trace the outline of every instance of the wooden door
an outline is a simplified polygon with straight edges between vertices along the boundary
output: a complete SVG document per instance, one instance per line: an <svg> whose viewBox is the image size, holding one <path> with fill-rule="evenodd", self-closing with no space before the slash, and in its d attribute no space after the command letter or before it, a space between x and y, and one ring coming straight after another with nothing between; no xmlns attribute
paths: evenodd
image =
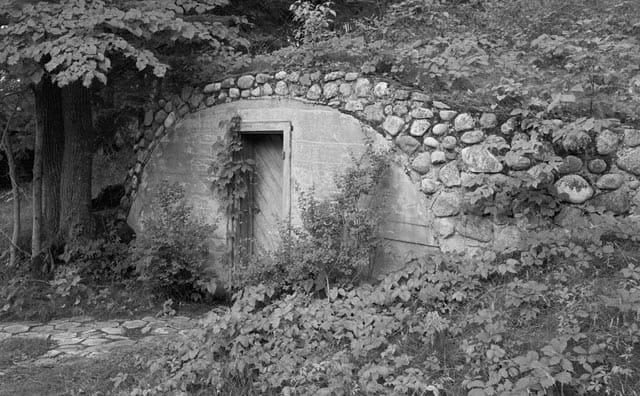
<svg viewBox="0 0 640 396"><path fill-rule="evenodd" d="M279 242L279 227L283 219L283 175L284 171L283 140L283 134L244 134L243 139L243 154L245 158L252 158L255 162L255 174L248 180L249 190L242 206L242 212L239 219L238 230L239 241L244 245L244 250L250 254L262 251L272 251L277 249Z"/></svg>

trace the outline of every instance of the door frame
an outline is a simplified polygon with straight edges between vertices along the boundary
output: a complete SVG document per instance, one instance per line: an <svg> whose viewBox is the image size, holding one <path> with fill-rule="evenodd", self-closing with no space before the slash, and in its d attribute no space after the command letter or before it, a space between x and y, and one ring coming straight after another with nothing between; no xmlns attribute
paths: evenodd
<svg viewBox="0 0 640 396"><path fill-rule="evenodd" d="M282 134L283 140L283 164L282 187L282 210L283 220L288 228L291 223L291 133L293 129L290 121L251 121L249 122L241 121L237 132L242 135L277 134Z"/></svg>

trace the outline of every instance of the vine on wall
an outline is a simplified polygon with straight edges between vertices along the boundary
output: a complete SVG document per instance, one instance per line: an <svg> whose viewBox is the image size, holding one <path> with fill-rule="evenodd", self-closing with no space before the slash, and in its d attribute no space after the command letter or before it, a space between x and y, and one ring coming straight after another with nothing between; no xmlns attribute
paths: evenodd
<svg viewBox="0 0 640 396"><path fill-rule="evenodd" d="M242 155L243 147L239 130L241 120L240 116L234 116L231 120L226 136L217 140L212 147L216 159L210 167L210 171L213 176L212 187L213 192L218 196L223 207L227 221L226 228L228 261L235 265L235 257L238 252L234 249L237 228L242 210L242 202L248 195L250 187L250 181L255 171L255 161Z"/></svg>

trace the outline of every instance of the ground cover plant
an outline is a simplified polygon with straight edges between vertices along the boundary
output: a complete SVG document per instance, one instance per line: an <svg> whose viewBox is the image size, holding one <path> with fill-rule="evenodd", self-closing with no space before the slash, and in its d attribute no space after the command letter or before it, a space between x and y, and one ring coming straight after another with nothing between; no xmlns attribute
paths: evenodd
<svg viewBox="0 0 640 396"><path fill-rule="evenodd" d="M164 382L144 389L152 394L179 391L197 394L442 394L452 395L601 394L635 395L640 384L637 368L640 361L638 315L640 292L637 247L637 229L594 213L596 227L563 234L539 232L529 235L529 243L520 253L501 258L487 251L472 258L452 257L427 257L383 278L379 283L331 287L322 293L306 292L303 287L283 288L265 283L240 290L226 314L212 313L206 318L204 329L195 331L190 339L172 345L165 356L151 364L152 371L164 375Z"/></svg>

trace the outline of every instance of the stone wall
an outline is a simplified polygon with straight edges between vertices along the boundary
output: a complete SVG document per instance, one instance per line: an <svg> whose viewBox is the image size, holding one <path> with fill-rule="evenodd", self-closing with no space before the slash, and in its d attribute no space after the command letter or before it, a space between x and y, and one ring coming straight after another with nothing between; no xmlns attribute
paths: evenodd
<svg viewBox="0 0 640 396"><path fill-rule="evenodd" d="M188 113L235 101L271 98L288 98L331 107L356 118L369 128L373 128L395 149L406 172L420 190L436 235L435 245L444 251L464 251L474 246L487 246L502 250L518 245L523 225L507 218L495 223L488 217L466 215L461 209L466 179L482 174L498 179L521 172L533 172L545 156L556 153L563 160L558 172L550 175L565 206L557 217L557 223L563 225L563 219L581 214L583 205L599 206L612 213L640 219L640 132L611 119L599 132L568 134L558 141L548 141L538 147L538 151L524 154L513 149L515 145L531 140L531 135L516 116L502 121L490 112L460 112L422 92L395 86L386 81L361 75L354 72L306 73L281 71L275 74L259 74L230 78L198 88L185 87L180 94L164 98L147 111L135 148L138 161L130 171L124 204L128 206L135 197L141 173L159 139L172 131L176 122ZM549 125L559 127L563 121L555 120Z"/></svg>

